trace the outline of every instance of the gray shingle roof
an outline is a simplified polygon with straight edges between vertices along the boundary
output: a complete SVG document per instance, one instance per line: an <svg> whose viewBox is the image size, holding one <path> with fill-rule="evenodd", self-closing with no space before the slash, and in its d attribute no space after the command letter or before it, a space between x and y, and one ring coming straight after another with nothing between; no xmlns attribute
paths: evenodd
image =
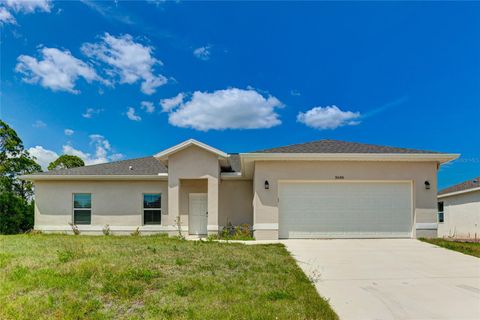
<svg viewBox="0 0 480 320"><path fill-rule="evenodd" d="M480 187L480 176L475 178L446 188L439 191L438 194L440 195L461 191L472 189Z"/></svg>
<svg viewBox="0 0 480 320"><path fill-rule="evenodd" d="M67 169L61 169L38 173L35 175L158 175L158 173L168 173L168 169L163 163L152 156L148 157L145 157L100 164ZM231 154L229 158L229 165L222 168L222 172L240 172L240 158L238 154Z"/></svg>
<svg viewBox="0 0 480 320"><path fill-rule="evenodd" d="M158 173L167 173L168 171L164 164L155 158L151 156L150 157L138 158L113 162L67 169L62 169L49 171L37 174L41 175L158 175ZM131 165L132 169L129 169Z"/></svg>
<svg viewBox="0 0 480 320"><path fill-rule="evenodd" d="M168 169L163 163L152 156L147 157L138 158L108 163L68 169L62 169L39 173L37 175L158 175L158 173L167 173ZM416 154L421 153L438 153L430 151L400 148L359 143L348 142L333 140L320 140L301 144L297 144L269 149L254 151L256 153L412 153ZM227 166L222 167L222 172L241 172L240 154L233 153L229 155Z"/></svg>
<svg viewBox="0 0 480 320"><path fill-rule="evenodd" d="M383 153L410 154L434 154L439 152L394 147L360 143L349 142L334 140L319 140L300 144L296 144L280 147L255 151L252 153Z"/></svg>

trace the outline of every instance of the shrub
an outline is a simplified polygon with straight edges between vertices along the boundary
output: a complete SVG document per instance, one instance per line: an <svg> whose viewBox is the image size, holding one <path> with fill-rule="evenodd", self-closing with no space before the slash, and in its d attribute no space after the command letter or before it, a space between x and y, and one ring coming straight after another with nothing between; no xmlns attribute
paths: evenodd
<svg viewBox="0 0 480 320"><path fill-rule="evenodd" d="M80 235L81 232L80 231L78 227L78 226L71 222L69 224L71 228L74 235Z"/></svg>
<svg viewBox="0 0 480 320"><path fill-rule="evenodd" d="M219 235L210 235L207 239L211 241L212 240L222 239L223 240L254 240L254 239L250 225L246 224L242 224L240 225L234 226L229 222L226 227L223 228Z"/></svg>
<svg viewBox="0 0 480 320"><path fill-rule="evenodd" d="M177 238L182 240L186 239L185 238L182 232L181 225L181 217L179 216L178 215L174 222L177 230Z"/></svg>
<svg viewBox="0 0 480 320"><path fill-rule="evenodd" d="M140 236L141 233L139 229L141 227L137 227L136 230L131 233L131 236Z"/></svg>
<svg viewBox="0 0 480 320"><path fill-rule="evenodd" d="M105 236L107 236L111 234L110 226L107 224L103 227L102 231Z"/></svg>

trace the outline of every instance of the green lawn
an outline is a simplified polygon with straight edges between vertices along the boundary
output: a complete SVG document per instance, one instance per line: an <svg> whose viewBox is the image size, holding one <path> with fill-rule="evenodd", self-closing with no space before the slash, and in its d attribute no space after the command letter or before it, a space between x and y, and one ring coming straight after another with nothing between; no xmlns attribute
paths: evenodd
<svg viewBox="0 0 480 320"><path fill-rule="evenodd" d="M282 245L248 245L211 242L194 242L158 236L147 237L40 235L17 235L13 236L0 236L0 319L338 319L326 300L319 297L314 287Z"/></svg>
<svg viewBox="0 0 480 320"><path fill-rule="evenodd" d="M466 254L474 256L480 258L480 243L454 241L443 239L438 238L434 239L427 239L423 238L419 240L439 246Z"/></svg>

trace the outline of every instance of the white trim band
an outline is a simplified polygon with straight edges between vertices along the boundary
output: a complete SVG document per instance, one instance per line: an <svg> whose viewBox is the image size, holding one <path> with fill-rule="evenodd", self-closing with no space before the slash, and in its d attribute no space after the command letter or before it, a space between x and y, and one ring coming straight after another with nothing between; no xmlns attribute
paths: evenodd
<svg viewBox="0 0 480 320"><path fill-rule="evenodd" d="M253 230L278 230L278 223L258 223L253 225Z"/></svg>
<svg viewBox="0 0 480 320"><path fill-rule="evenodd" d="M156 175L34 175L36 174L18 176L20 179L25 180L33 181L42 180L168 180L168 173L159 173Z"/></svg>
<svg viewBox="0 0 480 320"><path fill-rule="evenodd" d="M218 225L207 225L207 231L210 232L210 231L215 232L220 230L220 226Z"/></svg>
<svg viewBox="0 0 480 320"><path fill-rule="evenodd" d="M434 222L436 223L416 223L416 229L419 230L437 230L438 228L438 223Z"/></svg>
<svg viewBox="0 0 480 320"><path fill-rule="evenodd" d="M425 153L416 154L410 153L383 153L385 154L377 153L241 153L240 155L242 159L263 160L317 160L332 161L336 160L343 161L417 161L437 161L441 163L445 163L457 159L461 154L443 154L431 153L433 154Z"/></svg>
<svg viewBox="0 0 480 320"><path fill-rule="evenodd" d="M140 232L153 232L174 231L178 231L178 227L174 226L150 225L145 225L141 226L109 226L111 232L134 232L138 227ZM33 228L36 230L47 231L52 231L65 232L72 231L71 225L37 225ZM99 225L76 225L80 231L102 232L105 226ZM182 232L188 231L188 227L186 225L181 227Z"/></svg>
<svg viewBox="0 0 480 320"><path fill-rule="evenodd" d="M459 191L447 193L446 194L438 195L437 198L439 199L451 196L467 193L476 191L480 191L480 187L475 187L477 188L473 188Z"/></svg>

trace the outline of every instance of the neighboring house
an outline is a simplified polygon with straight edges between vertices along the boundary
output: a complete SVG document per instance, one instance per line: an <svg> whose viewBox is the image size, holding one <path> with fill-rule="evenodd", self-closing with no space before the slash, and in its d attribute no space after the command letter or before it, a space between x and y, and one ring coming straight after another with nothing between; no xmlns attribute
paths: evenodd
<svg viewBox="0 0 480 320"><path fill-rule="evenodd" d="M149 157L35 174L21 177L35 182L35 228L47 232L71 230L69 223L74 222L82 232L101 233L102 227L108 223L113 233L128 233L139 227L142 233L165 232L172 234L176 232L175 222L179 216L183 232L191 234L205 234L216 233L229 223L236 225L246 223L253 227L255 239L301 238L367 238L437 236L437 172L441 164L455 159L459 155L392 147L328 140L323 140L239 154L229 154L194 140L189 140Z"/></svg>
<svg viewBox="0 0 480 320"><path fill-rule="evenodd" d="M438 195L438 237L449 237L461 239L476 239L480 238L480 177L472 179L447 188L440 191Z"/></svg>

